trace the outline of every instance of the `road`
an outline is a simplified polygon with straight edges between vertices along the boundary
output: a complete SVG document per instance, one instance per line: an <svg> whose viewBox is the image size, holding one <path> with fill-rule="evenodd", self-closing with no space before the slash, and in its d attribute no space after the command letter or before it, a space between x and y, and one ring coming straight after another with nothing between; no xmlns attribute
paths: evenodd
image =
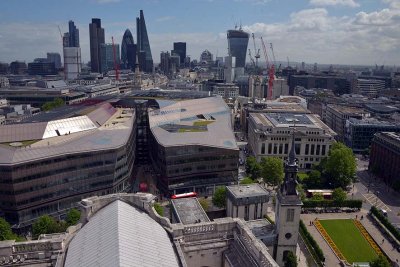
<svg viewBox="0 0 400 267"><path fill-rule="evenodd" d="M386 211L389 219L393 224L400 225L400 219L399 215L400 209L400 194L389 187L376 177L368 172L368 161L358 157L357 164L357 175L360 181L354 184L354 188L352 192L354 198L362 199L365 200L364 208L369 210L372 205L376 206L378 209L382 209Z"/></svg>

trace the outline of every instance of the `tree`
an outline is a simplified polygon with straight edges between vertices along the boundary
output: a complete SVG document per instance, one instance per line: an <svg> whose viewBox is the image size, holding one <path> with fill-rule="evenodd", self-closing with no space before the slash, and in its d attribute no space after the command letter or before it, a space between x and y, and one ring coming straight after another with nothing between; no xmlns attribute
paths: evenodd
<svg viewBox="0 0 400 267"><path fill-rule="evenodd" d="M50 102L45 102L47 103L43 104L42 109L44 111L48 111L53 109L64 105L65 104L63 100L64 99L58 98L54 99L54 100Z"/></svg>
<svg viewBox="0 0 400 267"><path fill-rule="evenodd" d="M60 228L60 225L56 222L54 218L47 215L45 215L38 218L33 225L33 237L36 238L41 234L49 234L59 232Z"/></svg>
<svg viewBox="0 0 400 267"><path fill-rule="evenodd" d="M311 200L318 201L324 200L324 198L322 194L323 193L315 193L315 195L314 193L311 199Z"/></svg>
<svg viewBox="0 0 400 267"><path fill-rule="evenodd" d="M320 188L321 186L321 172L315 169L316 170L311 170L307 177L303 180L303 182L307 187L308 189L315 188Z"/></svg>
<svg viewBox="0 0 400 267"><path fill-rule="evenodd" d="M352 181L356 171L356 162L355 157L351 149L341 143L337 142L338 143L333 144L326 162L325 171L329 179L329 183L335 188L339 187L346 188Z"/></svg>
<svg viewBox="0 0 400 267"><path fill-rule="evenodd" d="M199 199L199 202L202 207L204 210L204 211L208 211L209 207L209 203L207 199L201 198L203 199Z"/></svg>
<svg viewBox="0 0 400 267"><path fill-rule="evenodd" d="M297 267L297 259L293 252L291 251L289 251L286 255L285 259L284 260L284 267Z"/></svg>
<svg viewBox="0 0 400 267"><path fill-rule="evenodd" d="M371 262L370 263L370 267L390 267L391 265L385 256L381 254L378 258L377 258Z"/></svg>
<svg viewBox="0 0 400 267"><path fill-rule="evenodd" d="M241 186L242 185L253 184L254 182L254 180L249 177L246 177L240 181Z"/></svg>
<svg viewBox="0 0 400 267"><path fill-rule="evenodd" d="M224 186L219 186L221 187L217 187L213 196L213 197L212 201L214 205L220 208L225 208L226 206L226 187Z"/></svg>
<svg viewBox="0 0 400 267"><path fill-rule="evenodd" d="M284 171L283 162L280 158L274 157L265 157L261 159L261 173L265 183L269 185L274 186L280 185L283 181L284 175Z"/></svg>
<svg viewBox="0 0 400 267"><path fill-rule="evenodd" d="M341 188L340 187L335 189L334 190L332 193L332 200L340 203L341 202L345 201L347 197L347 195L345 191Z"/></svg>
<svg viewBox="0 0 400 267"><path fill-rule="evenodd" d="M67 216L66 221L68 225L69 226L77 224L80 219L81 215L80 211L74 208L71 208L67 214Z"/></svg>
<svg viewBox="0 0 400 267"><path fill-rule="evenodd" d="M261 168L260 163L257 162L256 158L251 156L252 157L248 157L246 161L246 173L249 175L254 179L256 179L261 176Z"/></svg>
<svg viewBox="0 0 400 267"><path fill-rule="evenodd" d="M12 231L10 224L4 219L2 218L0 218L0 241L9 240L15 240L17 237Z"/></svg>

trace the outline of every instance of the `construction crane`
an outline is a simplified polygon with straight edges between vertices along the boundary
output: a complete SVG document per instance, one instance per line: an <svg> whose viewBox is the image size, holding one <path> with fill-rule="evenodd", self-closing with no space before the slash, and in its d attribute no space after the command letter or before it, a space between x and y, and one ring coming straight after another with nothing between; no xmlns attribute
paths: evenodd
<svg viewBox="0 0 400 267"><path fill-rule="evenodd" d="M117 63L116 55L116 51L114 43L114 40L112 36L112 42L113 52L114 64L116 79L118 82L119 78L119 67Z"/></svg>
<svg viewBox="0 0 400 267"><path fill-rule="evenodd" d="M257 50L255 41L255 37L254 33L252 33L252 37L253 41L255 57L255 65L257 69L258 65L258 60L260 57L260 49Z"/></svg>
<svg viewBox="0 0 400 267"><path fill-rule="evenodd" d="M264 41L262 37L260 37L262 45L264 55L267 69L267 71L270 67L268 56L266 47Z"/></svg>
<svg viewBox="0 0 400 267"><path fill-rule="evenodd" d="M254 67L255 68L256 68L256 64L254 60L254 59L251 54L251 50L249 48L248 50L250 59Z"/></svg>
<svg viewBox="0 0 400 267"><path fill-rule="evenodd" d="M59 32L61 40L62 48L63 50L64 46L64 42L62 33L59 25L57 25L58 27ZM65 59L63 60L64 64L64 71L63 69L64 75L64 80L66 80L66 71L65 66L66 62L65 64ZM63 52L64 54L64 51Z"/></svg>

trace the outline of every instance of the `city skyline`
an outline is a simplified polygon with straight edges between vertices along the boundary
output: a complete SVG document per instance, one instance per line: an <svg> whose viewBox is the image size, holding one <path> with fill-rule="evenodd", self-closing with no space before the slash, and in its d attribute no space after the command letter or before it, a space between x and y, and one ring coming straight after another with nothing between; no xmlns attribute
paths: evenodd
<svg viewBox="0 0 400 267"><path fill-rule="evenodd" d="M156 1L101 0L58 2L41 0L34 3L23 1L14 1L0 4L2 21L0 25L0 61L7 62L18 60L29 62L47 52L57 52L62 54L62 47L57 25L61 27L62 33L68 30L68 21L73 20L80 31L80 41L82 49L82 61L87 62L90 58L88 26L92 17L100 18L106 33L105 40L110 43L112 35L119 42L128 27L134 36L136 32L135 18L140 9L144 10L151 49L156 63L160 60L158 56L161 51L169 51L174 42L187 42L187 55L194 59L198 59L202 51L206 49L219 56L227 56L226 31L241 23L244 30L273 43L277 59L285 62L287 57L292 61L309 63L316 62L324 64L397 65L400 60L400 29L396 27L400 14L400 0L363 1L357 0L304 0L300 1L288 0L279 1L275 0L212 0L174 1L174 4ZM248 47L253 47L252 39ZM256 45L261 48L259 40ZM42 10L38 7L47 6Z"/></svg>

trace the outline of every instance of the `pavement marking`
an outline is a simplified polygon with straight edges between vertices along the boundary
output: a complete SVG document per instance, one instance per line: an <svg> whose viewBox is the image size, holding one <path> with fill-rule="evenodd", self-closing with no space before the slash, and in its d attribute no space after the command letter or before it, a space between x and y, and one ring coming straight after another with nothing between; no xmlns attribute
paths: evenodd
<svg viewBox="0 0 400 267"><path fill-rule="evenodd" d="M387 211L391 211L391 209L378 198L377 197L374 193L365 193L367 194L362 194L367 201L372 205L377 207L379 209L383 209Z"/></svg>

